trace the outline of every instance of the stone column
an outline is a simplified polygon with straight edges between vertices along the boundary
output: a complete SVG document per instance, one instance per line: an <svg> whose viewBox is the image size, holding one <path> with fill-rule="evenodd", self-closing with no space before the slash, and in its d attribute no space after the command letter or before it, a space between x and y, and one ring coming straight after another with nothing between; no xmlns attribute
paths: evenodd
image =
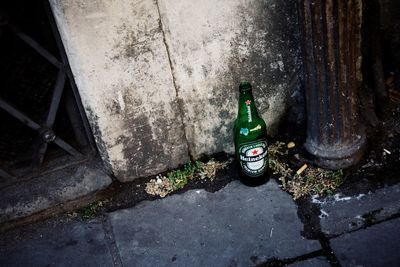
<svg viewBox="0 0 400 267"><path fill-rule="evenodd" d="M300 22L303 34L303 59L306 99L307 121L307 139L305 145L308 152L315 156L316 165L330 169L339 169L348 167L355 164L361 159L366 141L364 128L360 121L357 91L361 85L362 78L360 73L361 61L361 19L362 15L361 0L299 0L299 6Z"/></svg>

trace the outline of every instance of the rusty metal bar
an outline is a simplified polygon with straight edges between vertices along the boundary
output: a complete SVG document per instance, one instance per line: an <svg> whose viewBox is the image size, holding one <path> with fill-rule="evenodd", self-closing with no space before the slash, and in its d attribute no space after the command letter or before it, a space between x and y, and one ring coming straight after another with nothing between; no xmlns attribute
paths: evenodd
<svg viewBox="0 0 400 267"><path fill-rule="evenodd" d="M33 146L32 163L32 168L38 168L42 165L48 146L47 142L45 142L42 140L41 139L41 135L39 134Z"/></svg>
<svg viewBox="0 0 400 267"><path fill-rule="evenodd" d="M5 169L0 168L0 178L3 178L9 180L14 180L17 178L13 176L9 173L4 170Z"/></svg>
<svg viewBox="0 0 400 267"><path fill-rule="evenodd" d="M64 87L66 78L65 72L63 68L60 68L56 80L56 82L52 96L51 104L47 115L45 123L46 127L50 128L54 127L53 126L60 102Z"/></svg>
<svg viewBox="0 0 400 267"><path fill-rule="evenodd" d="M89 145L84 127L82 124L82 122L77 105L72 92L70 90L66 90L64 93L64 105L68 115L76 141L78 142L79 147L83 149L84 151L88 146L90 150L91 149Z"/></svg>
<svg viewBox="0 0 400 267"><path fill-rule="evenodd" d="M10 104L6 101L0 98L0 107L27 126L38 132L39 134L36 147L36 150L33 156L33 166L38 168L41 164L45 153L47 148L47 143L53 142L63 149L71 155L79 159L83 157L83 155L59 137L57 137L50 127L45 126L43 127L31 119L26 115ZM60 74L60 84L65 82L65 76ZM55 98L59 98L62 96L55 92ZM55 121L50 120L52 126ZM48 111L51 113L56 111L56 109L53 111ZM56 102L58 101L54 100Z"/></svg>
<svg viewBox="0 0 400 267"><path fill-rule="evenodd" d="M84 158L84 156L70 145L62 139L60 137L56 137L54 141L53 142L59 146L61 148L67 152L71 155L78 159L80 159Z"/></svg>
<svg viewBox="0 0 400 267"><path fill-rule="evenodd" d="M40 125L32 120L26 115L22 112L20 111L11 104L10 104L1 98L0 99L0 108L1 108L20 121L25 125L29 127L34 130L38 130L42 127Z"/></svg>
<svg viewBox="0 0 400 267"><path fill-rule="evenodd" d="M59 68L62 66L61 62L47 50L44 48L37 42L29 36L21 31L16 27L15 26L11 26L11 28L18 37L31 47L42 56L49 62L56 67Z"/></svg>
<svg viewBox="0 0 400 267"><path fill-rule="evenodd" d="M48 149L48 144L52 143L77 159L81 160L95 156L97 151L91 133L89 125L82 106L72 72L69 66L67 57L49 4L47 0L41 0L44 6L48 16L55 43L57 45L58 53L54 54L50 51L57 52L45 48L46 40L52 42L51 37L38 42L32 38L34 36L22 30L16 25L8 23L8 18L1 26L7 26L16 37L40 56L47 60L46 62L57 68L58 72L54 87L50 104L45 117L39 121L34 121L26 114L6 100L0 97L0 109L4 109L8 113L27 126L35 131L37 135L32 144L33 148L31 167L29 172L42 166L46 154ZM72 141L68 143L54 132L53 128L59 118L58 124L66 122L59 117L58 110L60 109L60 105L64 105L72 127L76 140ZM18 177L15 177L14 173L8 171L6 167L0 166L0 181L3 185L6 179L14 182L19 178L27 174L18 171ZM44 34L47 34L47 29L44 29ZM79 150L74 147L79 147ZM45 165L48 167L52 165ZM43 167L40 171L42 173Z"/></svg>
<svg viewBox="0 0 400 267"><path fill-rule="evenodd" d="M360 72L361 52L360 44L361 40L361 0L299 0L299 16L303 34L303 62L306 93L307 121L307 139L305 145L308 152L315 156L316 165L331 169L341 169L356 164L361 158L366 143L365 130L360 121L357 91L361 85L361 76Z"/></svg>
<svg viewBox="0 0 400 267"><path fill-rule="evenodd" d="M88 121L85 115L85 111L81 103L81 100L77 86L75 82L73 73L69 64L68 58L58 29L57 24L53 15L50 5L48 1L41 1L47 14L48 19L53 33L54 38L56 42L60 56L68 78L77 107L79 111L80 116L85 132L87 141L92 154L97 154L96 145L92 137L92 132Z"/></svg>
<svg viewBox="0 0 400 267"><path fill-rule="evenodd" d="M56 140L58 138L52 130L55 120L59 106L64 89L66 79L66 75L63 67L60 67L56 80L50 106L43 126L37 138L32 159L32 164L34 168L38 168L42 165L47 148L49 142L53 142L59 145L63 149L67 152L72 155L77 155L77 158L79 158L81 154L70 146L62 146L57 143ZM73 151L72 153L69 151Z"/></svg>

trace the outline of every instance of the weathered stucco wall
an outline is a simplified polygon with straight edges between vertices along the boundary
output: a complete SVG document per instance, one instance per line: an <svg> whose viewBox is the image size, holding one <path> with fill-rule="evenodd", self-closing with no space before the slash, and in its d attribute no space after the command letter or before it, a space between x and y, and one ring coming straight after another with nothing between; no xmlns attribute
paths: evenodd
<svg viewBox="0 0 400 267"><path fill-rule="evenodd" d="M160 0L161 19L171 57L179 98L181 99L185 128L191 154L195 157L220 151L233 152L232 135L233 122L237 112L238 86L240 80L245 79L252 82L257 105L271 133L275 133L277 124L284 113L292 79L299 66L299 58L296 1L261 0L187 0L183 1L169 0Z"/></svg>
<svg viewBox="0 0 400 267"><path fill-rule="evenodd" d="M190 154L193 158L222 151L233 152L232 127L237 107L237 87L240 79L249 79L253 84L258 106L272 132L285 110L288 96L291 92L299 63L297 22L295 1L263 0L216 0L170 0L122 0L118 1L98 0L49 0L59 28L76 82L102 157L118 179L126 181L139 177L158 173L188 161Z"/></svg>
<svg viewBox="0 0 400 267"><path fill-rule="evenodd" d="M174 88L168 56L159 22L158 10L155 1L140 1L122 0L118 1L98 0L93 1L79 0L50 0L51 4L69 59L72 70L101 154L105 163L109 164L116 177L124 181L130 180L136 177L150 175L174 167L188 160L188 153Z"/></svg>

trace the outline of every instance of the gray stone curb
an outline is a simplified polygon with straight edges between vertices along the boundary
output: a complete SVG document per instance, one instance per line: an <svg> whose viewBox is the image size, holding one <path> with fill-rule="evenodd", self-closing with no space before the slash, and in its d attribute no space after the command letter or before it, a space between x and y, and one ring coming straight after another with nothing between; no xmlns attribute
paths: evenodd
<svg viewBox="0 0 400 267"><path fill-rule="evenodd" d="M394 219L354 232L345 234L330 241L332 248L343 267L344 266L399 266L400 262L400 256L399 252L400 248L400 219Z"/></svg>
<svg viewBox="0 0 400 267"><path fill-rule="evenodd" d="M113 180L101 170L95 167L82 165L77 168L73 167L69 168L23 182L0 189L0 223L25 217L44 210L54 206L68 202L90 194L100 190L104 189L110 185Z"/></svg>

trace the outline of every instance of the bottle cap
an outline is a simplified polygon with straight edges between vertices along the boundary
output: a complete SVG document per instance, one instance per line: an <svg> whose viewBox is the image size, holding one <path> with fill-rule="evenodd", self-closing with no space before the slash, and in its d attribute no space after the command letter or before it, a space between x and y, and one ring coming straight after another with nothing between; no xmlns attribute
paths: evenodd
<svg viewBox="0 0 400 267"><path fill-rule="evenodd" d="M240 92L246 92L251 90L252 88L251 84L247 81L241 81L239 87Z"/></svg>

